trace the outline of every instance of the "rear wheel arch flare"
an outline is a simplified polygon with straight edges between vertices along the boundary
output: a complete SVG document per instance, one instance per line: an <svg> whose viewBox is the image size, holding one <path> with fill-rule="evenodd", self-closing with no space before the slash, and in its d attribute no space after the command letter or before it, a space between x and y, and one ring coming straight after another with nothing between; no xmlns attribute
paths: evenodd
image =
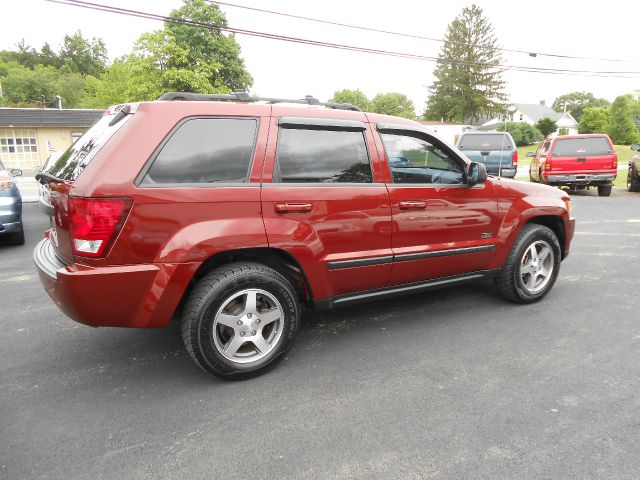
<svg viewBox="0 0 640 480"><path fill-rule="evenodd" d="M189 287L183 296L187 297L190 289L198 280L217 267L234 262L241 261L250 261L263 264L275 270L286 278L291 284L299 296L301 301L305 303L310 303L313 299L312 289L309 281L302 267L296 258L288 252L280 249L264 247L266 248L253 248L233 250L219 252L211 256L203 262L194 274Z"/></svg>

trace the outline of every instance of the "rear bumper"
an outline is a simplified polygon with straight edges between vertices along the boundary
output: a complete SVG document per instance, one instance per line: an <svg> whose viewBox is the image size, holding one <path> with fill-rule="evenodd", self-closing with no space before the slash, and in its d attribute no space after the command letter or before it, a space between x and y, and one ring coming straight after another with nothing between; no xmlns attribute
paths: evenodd
<svg viewBox="0 0 640 480"><path fill-rule="evenodd" d="M163 327L169 323L198 265L194 263L178 264L150 264L100 267L90 267L75 263L66 264L57 257L49 239L44 239L34 249L34 259L40 280L48 294L60 309L73 320L90 326L135 327L140 328Z"/></svg>
<svg viewBox="0 0 640 480"><path fill-rule="evenodd" d="M603 183L610 183L614 181L617 175L614 173L594 173L590 174L568 174L562 175L562 174L544 175L545 183L552 184L561 184L559 185L570 184L585 185Z"/></svg>

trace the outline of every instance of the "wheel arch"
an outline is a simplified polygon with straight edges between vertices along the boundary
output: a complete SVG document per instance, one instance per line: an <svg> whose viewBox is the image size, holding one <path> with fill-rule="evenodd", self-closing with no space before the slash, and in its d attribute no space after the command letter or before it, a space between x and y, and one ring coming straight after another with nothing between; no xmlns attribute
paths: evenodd
<svg viewBox="0 0 640 480"><path fill-rule="evenodd" d="M553 231L556 236L561 247L561 258L564 259L566 255L566 234L565 227L562 217L551 215L542 215L529 218L525 224L536 224L545 226Z"/></svg>

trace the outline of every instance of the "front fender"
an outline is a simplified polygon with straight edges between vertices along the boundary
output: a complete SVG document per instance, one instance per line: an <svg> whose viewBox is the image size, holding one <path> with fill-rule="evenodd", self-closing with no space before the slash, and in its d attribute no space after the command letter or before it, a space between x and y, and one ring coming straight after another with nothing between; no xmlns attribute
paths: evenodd
<svg viewBox="0 0 640 480"><path fill-rule="evenodd" d="M493 268L501 268L504 264L521 229L528 222L534 218L539 217L557 217L561 219L565 225L569 220L567 209L564 201L561 196L542 196L532 195L517 199L513 202L504 216L497 233L497 243L498 247Z"/></svg>

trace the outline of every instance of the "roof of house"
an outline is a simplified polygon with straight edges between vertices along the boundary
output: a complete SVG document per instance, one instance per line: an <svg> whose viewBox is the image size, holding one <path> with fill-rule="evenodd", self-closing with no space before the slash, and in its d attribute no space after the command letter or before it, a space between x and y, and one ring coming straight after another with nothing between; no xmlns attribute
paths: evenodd
<svg viewBox="0 0 640 480"><path fill-rule="evenodd" d="M514 103L513 106L518 110L535 122L539 121L543 118L549 118L554 121L557 121L568 114L568 112L557 112L545 105L537 104L532 104Z"/></svg>
<svg viewBox="0 0 640 480"><path fill-rule="evenodd" d="M51 109L29 108L0 108L0 126L9 127L89 127L95 123L103 114L103 110L83 109Z"/></svg>

